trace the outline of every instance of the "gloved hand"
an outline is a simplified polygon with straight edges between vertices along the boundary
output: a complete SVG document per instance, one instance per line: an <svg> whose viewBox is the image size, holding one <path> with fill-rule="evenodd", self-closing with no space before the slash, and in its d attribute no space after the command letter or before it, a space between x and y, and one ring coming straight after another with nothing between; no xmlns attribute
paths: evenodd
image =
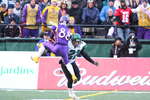
<svg viewBox="0 0 150 100"><path fill-rule="evenodd" d="M60 61L59 59L59 64L63 64L62 58Z"/></svg>
<svg viewBox="0 0 150 100"><path fill-rule="evenodd" d="M74 84L77 83L78 79L77 79L76 75L72 75L72 79Z"/></svg>

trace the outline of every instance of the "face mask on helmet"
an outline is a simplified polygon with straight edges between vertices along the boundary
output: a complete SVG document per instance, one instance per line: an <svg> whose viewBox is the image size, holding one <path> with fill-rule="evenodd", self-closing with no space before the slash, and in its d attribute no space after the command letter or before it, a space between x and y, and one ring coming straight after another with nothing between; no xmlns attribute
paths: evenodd
<svg viewBox="0 0 150 100"><path fill-rule="evenodd" d="M72 40L72 45L73 43L74 47L76 47L80 45L81 41L76 40Z"/></svg>
<svg viewBox="0 0 150 100"><path fill-rule="evenodd" d="M67 25L69 23L65 21L62 21L61 20L60 25Z"/></svg>
<svg viewBox="0 0 150 100"><path fill-rule="evenodd" d="M71 38L72 42L75 47L79 45L81 42L81 36L79 34L75 33L76 34L73 34Z"/></svg>

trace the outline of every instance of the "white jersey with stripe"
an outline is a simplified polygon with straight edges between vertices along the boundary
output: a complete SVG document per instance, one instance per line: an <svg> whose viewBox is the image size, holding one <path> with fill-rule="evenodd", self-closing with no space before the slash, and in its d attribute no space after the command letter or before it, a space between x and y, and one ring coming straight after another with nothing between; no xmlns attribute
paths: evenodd
<svg viewBox="0 0 150 100"><path fill-rule="evenodd" d="M75 61L77 57L80 53L82 49L86 46L86 43L84 41L80 41L82 42L76 47L75 48L70 40L68 43L69 50L69 54L68 52L69 56L69 62L71 63Z"/></svg>

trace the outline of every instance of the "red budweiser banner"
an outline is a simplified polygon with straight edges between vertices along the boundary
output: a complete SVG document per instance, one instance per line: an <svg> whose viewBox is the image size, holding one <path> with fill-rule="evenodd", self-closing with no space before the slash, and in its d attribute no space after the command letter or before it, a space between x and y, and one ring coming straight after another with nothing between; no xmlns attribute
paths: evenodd
<svg viewBox="0 0 150 100"><path fill-rule="evenodd" d="M99 62L99 66L95 66L90 63L83 58L78 58L77 61L76 61L80 69L82 78L81 79L78 83L74 85L76 90L150 90L150 58L120 58L116 59L110 58L94 58L95 60ZM42 58L40 59L39 68L38 88L39 89L64 89L68 88L66 86L67 81L63 73L59 73L61 69L59 64L58 63L60 58L56 58Z"/></svg>

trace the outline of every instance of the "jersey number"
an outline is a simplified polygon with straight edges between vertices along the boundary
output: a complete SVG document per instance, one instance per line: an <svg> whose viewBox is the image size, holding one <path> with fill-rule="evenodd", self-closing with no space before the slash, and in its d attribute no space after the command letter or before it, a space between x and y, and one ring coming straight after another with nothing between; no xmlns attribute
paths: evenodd
<svg viewBox="0 0 150 100"><path fill-rule="evenodd" d="M69 40L70 36L70 34L66 32L65 28L61 28L59 34L60 39L61 38L66 38L64 39Z"/></svg>
<svg viewBox="0 0 150 100"><path fill-rule="evenodd" d="M124 23L128 23L129 21L129 12L123 12L122 19L123 24Z"/></svg>
<svg viewBox="0 0 150 100"><path fill-rule="evenodd" d="M71 60L75 59L78 54L79 54L80 50L74 51L76 50L70 50L69 53L69 59L73 59Z"/></svg>

